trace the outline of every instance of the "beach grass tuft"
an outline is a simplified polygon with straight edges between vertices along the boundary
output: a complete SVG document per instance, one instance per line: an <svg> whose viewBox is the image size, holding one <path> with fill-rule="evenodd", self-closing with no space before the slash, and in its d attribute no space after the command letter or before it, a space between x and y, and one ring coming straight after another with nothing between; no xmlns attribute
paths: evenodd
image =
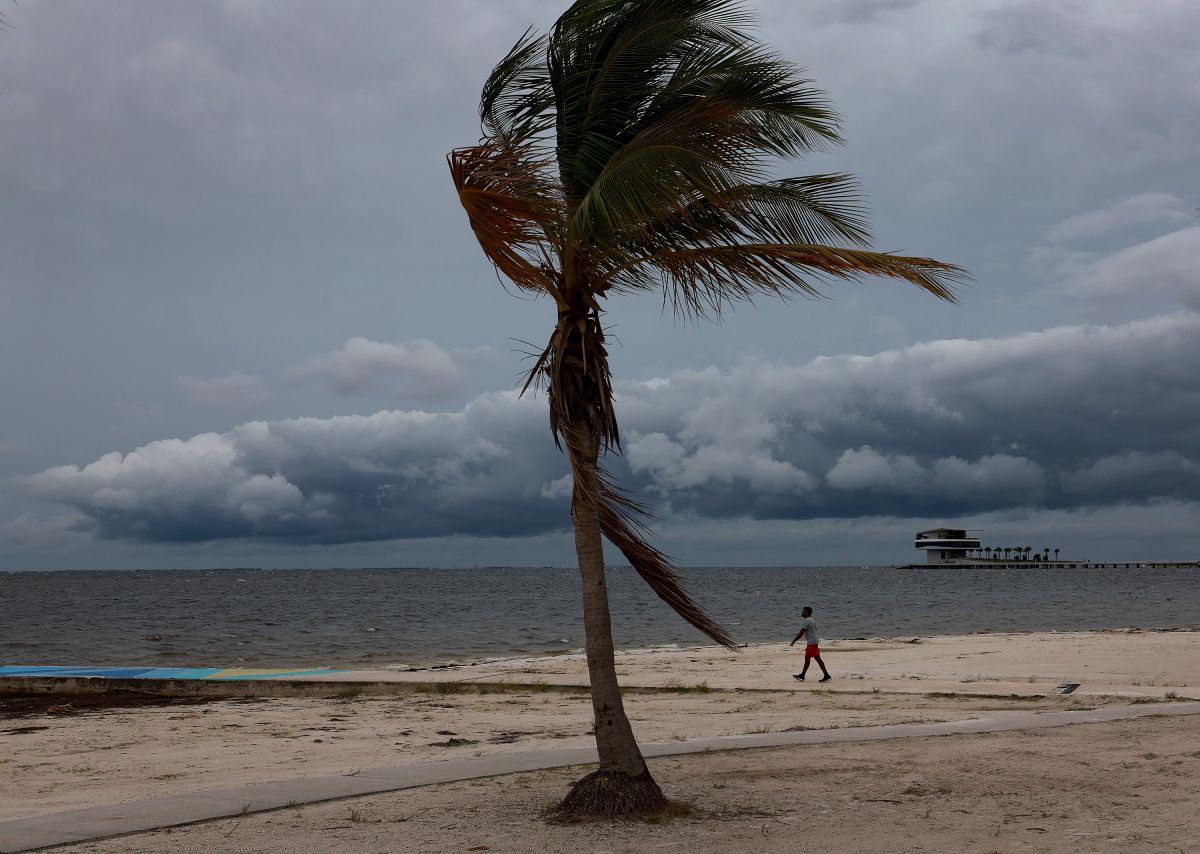
<svg viewBox="0 0 1200 854"><path fill-rule="evenodd" d="M679 682L676 678L671 678L664 683L661 690L673 693L683 694L700 693L706 694L711 693L711 689L706 681L692 684L686 684Z"/></svg>

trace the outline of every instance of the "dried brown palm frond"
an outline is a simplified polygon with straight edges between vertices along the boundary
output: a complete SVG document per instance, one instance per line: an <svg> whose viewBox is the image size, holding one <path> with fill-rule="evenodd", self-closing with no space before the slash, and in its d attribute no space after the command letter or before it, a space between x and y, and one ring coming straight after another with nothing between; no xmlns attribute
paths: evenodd
<svg viewBox="0 0 1200 854"><path fill-rule="evenodd" d="M564 212L561 195L545 168L547 162L534 158L529 147L483 144L452 151L447 157L453 181L474 233L486 255L499 271L520 288L534 292L556 294L557 282L555 258Z"/></svg>

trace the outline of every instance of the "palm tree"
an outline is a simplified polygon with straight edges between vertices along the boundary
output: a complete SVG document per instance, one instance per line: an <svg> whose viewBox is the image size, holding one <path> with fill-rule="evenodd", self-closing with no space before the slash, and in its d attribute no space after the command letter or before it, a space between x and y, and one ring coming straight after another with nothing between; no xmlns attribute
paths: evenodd
<svg viewBox="0 0 1200 854"><path fill-rule="evenodd" d="M1032 547L1028 546L1023 547L1024 556L1024 560L1028 561L1031 550L1032 552Z"/></svg>
<svg viewBox="0 0 1200 854"><path fill-rule="evenodd" d="M1003 552L1004 552L1005 560L1009 559L1012 548L1010 547L1004 547Z"/></svg>
<svg viewBox="0 0 1200 854"><path fill-rule="evenodd" d="M1060 548L1057 547L1053 549L1056 563L1059 559Z"/></svg>
<svg viewBox="0 0 1200 854"><path fill-rule="evenodd" d="M751 20L738 0L576 0L545 36L528 30L488 76L481 97L482 140L448 154L452 177L474 234L496 269L521 291L553 300L557 323L524 382L547 389L552 437L567 453L573 478L571 506L583 593L584 626L600 768L574 785L560 806L566 812L625 814L661 808L666 801L649 773L624 711L615 672L601 537L607 538L658 595L701 632L732 650L733 638L692 601L667 557L647 542L643 512L600 464L600 455L621 450L602 317L605 298L655 290L684 318L717 317L735 302L759 296L815 295L822 280L854 280L873 274L903 279L947 301L963 269L933 260L870 251L864 215L852 176L837 173L772 181L769 168L776 158L796 156L840 142L837 116L823 95L744 30Z"/></svg>

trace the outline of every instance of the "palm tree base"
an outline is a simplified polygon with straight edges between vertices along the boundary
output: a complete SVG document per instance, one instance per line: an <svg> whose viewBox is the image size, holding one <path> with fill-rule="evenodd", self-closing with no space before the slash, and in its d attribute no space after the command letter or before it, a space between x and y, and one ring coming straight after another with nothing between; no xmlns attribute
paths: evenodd
<svg viewBox="0 0 1200 854"><path fill-rule="evenodd" d="M668 808L669 802L649 772L635 777L620 771L599 770L589 774L573 784L570 791L552 812L557 818L591 817L635 817L664 812Z"/></svg>

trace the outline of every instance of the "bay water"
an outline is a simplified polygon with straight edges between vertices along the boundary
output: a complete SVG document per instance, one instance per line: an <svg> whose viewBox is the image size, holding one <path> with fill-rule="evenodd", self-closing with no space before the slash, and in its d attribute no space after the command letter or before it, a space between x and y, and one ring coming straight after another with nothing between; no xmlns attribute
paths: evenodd
<svg viewBox="0 0 1200 854"><path fill-rule="evenodd" d="M408 667L575 651L583 646L580 583L574 568L493 568L467 569L403 569L85 571L0 573L0 665L112 665L246 667ZM1077 569L1049 568L969 569L830 566L826 567L713 567L682 570L691 593L743 643L788 642L798 628L800 608L810 605L826 639L1102 629L1200 629L1200 570L1183 568ZM611 568L608 581L617 648L703 645L710 642L661 603L630 568Z"/></svg>

